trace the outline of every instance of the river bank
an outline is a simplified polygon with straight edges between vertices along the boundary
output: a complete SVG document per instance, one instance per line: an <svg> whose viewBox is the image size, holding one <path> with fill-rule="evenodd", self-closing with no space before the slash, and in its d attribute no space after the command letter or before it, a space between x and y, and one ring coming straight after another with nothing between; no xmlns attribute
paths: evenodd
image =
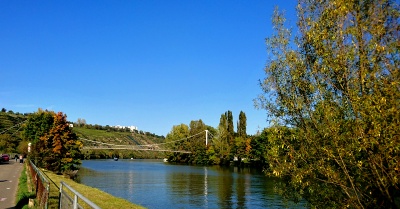
<svg viewBox="0 0 400 209"><path fill-rule="evenodd" d="M134 204L122 198L116 197L110 194L95 188L82 184L76 182L62 175L57 175L52 172L48 171L43 171L51 181L50 187L49 208L58 208L58 201L57 201L59 193L58 194L60 182L63 181L65 182L87 198L101 208L117 208L138 209L142 209L146 208L139 205Z"/></svg>

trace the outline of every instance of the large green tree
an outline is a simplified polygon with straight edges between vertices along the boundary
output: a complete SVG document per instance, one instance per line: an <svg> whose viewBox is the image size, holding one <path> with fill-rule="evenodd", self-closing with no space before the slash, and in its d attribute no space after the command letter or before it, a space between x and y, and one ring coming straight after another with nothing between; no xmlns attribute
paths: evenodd
<svg viewBox="0 0 400 209"><path fill-rule="evenodd" d="M205 144L205 137L207 126L205 125L201 119L199 120L192 120L189 125L190 131L190 139L187 140L190 144L189 150L191 151L189 163L196 164L206 164L208 163L207 148Z"/></svg>
<svg viewBox="0 0 400 209"><path fill-rule="evenodd" d="M266 41L269 58L265 69L266 77L261 83L263 94L258 97L258 107L265 108L275 125L268 139L267 157L270 164L270 173L285 179L282 189L283 194L291 197L302 196L312 205L321 208L388 208L399 207L400 151L400 113L400 57L399 53L400 45L400 15L398 1L386 0L300 0L297 7L298 18L296 34L286 27L284 15L276 10L273 17L274 33ZM291 131L282 131L282 127L289 127Z"/></svg>
<svg viewBox="0 0 400 209"><path fill-rule="evenodd" d="M190 127L185 124L182 124L178 125L174 125L171 130L167 135L166 138L166 142L169 148L173 150L188 150L188 149L190 145L187 141L187 137L189 137L190 132L189 128ZM188 160L188 154L182 153L177 153L173 152L171 153L167 153L167 157L169 162L187 162Z"/></svg>
<svg viewBox="0 0 400 209"><path fill-rule="evenodd" d="M247 130L246 132L247 126L247 121L246 114L242 111L240 111L239 115L239 119L237 125L237 135L240 137L247 137Z"/></svg>
<svg viewBox="0 0 400 209"><path fill-rule="evenodd" d="M40 137L44 135L49 132L52 126L54 121L54 117L55 113L50 111L44 110L43 110L39 108L37 112L34 113L29 115L27 120L24 124L22 135L23 138L33 144L36 144L36 142L40 141Z"/></svg>
<svg viewBox="0 0 400 209"><path fill-rule="evenodd" d="M235 136L233 121L233 116L231 111L229 110L225 113L226 121L227 125L226 123L228 138L228 140L231 144L234 140L234 134Z"/></svg>

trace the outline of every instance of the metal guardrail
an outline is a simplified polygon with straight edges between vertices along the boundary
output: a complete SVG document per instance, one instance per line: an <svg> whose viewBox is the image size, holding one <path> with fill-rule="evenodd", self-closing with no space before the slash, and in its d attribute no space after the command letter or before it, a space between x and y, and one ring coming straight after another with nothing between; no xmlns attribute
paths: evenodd
<svg viewBox="0 0 400 209"><path fill-rule="evenodd" d="M82 195L67 184L65 182L61 181L60 186L60 195L59 208L62 209L71 209L69 208L78 209L83 209L82 205L79 204L78 198L82 200L87 205L94 209L99 209L101 208ZM64 186L65 187L70 191L69 194L68 195L68 191L64 190ZM73 198L69 195L72 193L74 197Z"/></svg>
<svg viewBox="0 0 400 209"><path fill-rule="evenodd" d="M48 202L50 191L50 183L40 170L37 168L31 160L29 160L29 164L31 176L35 186L36 198L40 207L43 208L47 209L48 207Z"/></svg>

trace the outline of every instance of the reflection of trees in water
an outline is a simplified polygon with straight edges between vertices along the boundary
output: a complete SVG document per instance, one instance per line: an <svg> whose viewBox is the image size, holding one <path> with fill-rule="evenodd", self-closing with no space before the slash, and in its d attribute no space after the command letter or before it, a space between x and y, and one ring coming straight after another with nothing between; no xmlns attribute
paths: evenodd
<svg viewBox="0 0 400 209"><path fill-rule="evenodd" d="M246 198L246 185L248 188L250 182L247 182L246 179L246 175L244 176L238 177L236 180L236 187L237 203L239 208L245 208ZM247 183L249 184L246 184Z"/></svg>
<svg viewBox="0 0 400 209"><path fill-rule="evenodd" d="M108 185L106 190L111 193L119 194L124 198L133 201L132 196L143 198L149 197L151 201L161 202L164 204L154 203L145 203L158 208L163 208L167 207L174 208L262 208L274 207L279 208L285 207L294 208L300 208L303 206L293 205L286 205L280 196L274 193L274 181L261 173L249 168L228 167L212 166L208 167L179 165L172 165L156 163L135 161L135 163L121 160L116 163L113 161L94 161L96 166L87 166L96 170L91 170L84 167L77 173L87 177L81 180L86 184L99 188L106 188L104 184ZM150 201L140 199L135 199L135 203Z"/></svg>
<svg viewBox="0 0 400 209"><path fill-rule="evenodd" d="M200 206L204 205L204 201L197 197L205 195L204 186L204 178L203 174L189 173L190 174L184 173L176 173L174 172L167 176L167 182L169 187L171 191L170 194L177 195L182 198L172 198L179 201L179 203L184 204L190 203L195 205Z"/></svg>
<svg viewBox="0 0 400 209"><path fill-rule="evenodd" d="M88 168L82 167L81 166L77 174L77 178L75 180L76 182L81 183L82 177L91 177L88 179L92 178L101 177L106 175L102 172L99 172Z"/></svg>
<svg viewBox="0 0 400 209"><path fill-rule="evenodd" d="M232 174L229 170L223 169L218 170L221 171L222 171L222 175L218 175L218 179L220 179L216 182L222 182L218 184L218 204L220 208L230 208L232 205L233 184L234 180L233 179Z"/></svg>
<svg viewBox="0 0 400 209"><path fill-rule="evenodd" d="M224 168L217 166L212 167L204 167L197 172L186 173L182 172L176 172L170 173L167 178L168 186L170 190L169 194L177 195L181 198L171 198L177 200L179 204L185 204L189 203L196 206L205 206L211 198L217 198L218 208L230 208L235 205L240 208L246 208L246 194L249 193L251 184L251 177L248 171L241 169L237 170L233 170L233 168Z"/></svg>

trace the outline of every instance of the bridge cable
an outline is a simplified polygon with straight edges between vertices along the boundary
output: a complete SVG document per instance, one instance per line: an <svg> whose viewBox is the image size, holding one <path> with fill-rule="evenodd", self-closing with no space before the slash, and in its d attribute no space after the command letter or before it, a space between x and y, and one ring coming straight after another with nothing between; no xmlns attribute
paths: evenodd
<svg viewBox="0 0 400 209"><path fill-rule="evenodd" d="M25 119L24 121L19 123L15 125L10 127L2 132L0 134L2 134L17 126L19 126L27 121ZM22 127L18 128L18 131L20 128Z"/></svg>

